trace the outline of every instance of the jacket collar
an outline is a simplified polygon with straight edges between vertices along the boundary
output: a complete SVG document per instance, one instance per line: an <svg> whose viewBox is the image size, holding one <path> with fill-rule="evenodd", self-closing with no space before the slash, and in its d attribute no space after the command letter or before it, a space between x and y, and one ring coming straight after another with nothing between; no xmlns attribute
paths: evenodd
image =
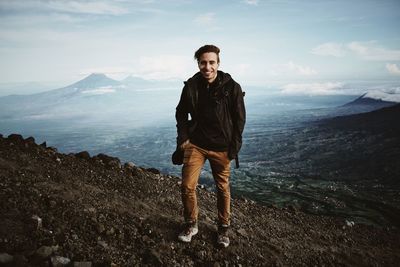
<svg viewBox="0 0 400 267"><path fill-rule="evenodd" d="M215 87L217 88L222 86L232 79L229 73L226 73L222 71L218 70L217 79L212 84L217 83ZM200 72L198 72L195 74L184 83L186 83L190 86L201 84L202 84L206 85L207 81L202 75Z"/></svg>

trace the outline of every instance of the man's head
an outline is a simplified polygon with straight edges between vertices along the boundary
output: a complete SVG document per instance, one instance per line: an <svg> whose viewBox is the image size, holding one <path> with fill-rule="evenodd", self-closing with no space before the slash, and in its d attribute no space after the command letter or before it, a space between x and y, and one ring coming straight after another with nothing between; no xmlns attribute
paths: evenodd
<svg viewBox="0 0 400 267"><path fill-rule="evenodd" d="M213 45L206 45L201 47L196 51L194 56L198 63L198 66L201 73L206 80L210 83L212 83L216 78L220 60L219 58L219 54L220 50L219 48Z"/></svg>

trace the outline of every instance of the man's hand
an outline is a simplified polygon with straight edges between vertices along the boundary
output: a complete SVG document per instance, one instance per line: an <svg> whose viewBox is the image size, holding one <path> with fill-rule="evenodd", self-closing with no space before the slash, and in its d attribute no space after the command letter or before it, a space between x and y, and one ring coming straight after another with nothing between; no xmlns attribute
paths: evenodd
<svg viewBox="0 0 400 267"><path fill-rule="evenodd" d="M185 149L190 142L190 140L188 139L180 145L180 149L183 150Z"/></svg>

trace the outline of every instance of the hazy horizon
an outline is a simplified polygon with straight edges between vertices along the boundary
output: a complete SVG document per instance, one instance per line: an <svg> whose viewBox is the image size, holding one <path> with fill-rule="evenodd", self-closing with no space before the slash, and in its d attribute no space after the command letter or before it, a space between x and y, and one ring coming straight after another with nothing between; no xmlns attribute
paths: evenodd
<svg viewBox="0 0 400 267"><path fill-rule="evenodd" d="M387 80L355 80L353 81L347 81L339 83L331 82L312 82L297 84L299 83L290 83L283 81L272 81L266 85L254 85L242 84L243 89L261 91L267 94L276 93L287 95L360 95L372 90L390 91L396 93L400 93L400 83L395 81ZM12 95L28 95L50 91L70 86L77 82L83 80L91 75L90 74L80 80L68 82L56 81L49 82L43 81L21 82L4 83L0 82L0 97ZM182 89L185 79L172 81L162 81L151 79L146 80L145 78L134 76L134 77L158 84L160 90L170 90L174 88L179 91ZM133 76L131 75L117 79L109 77L111 75L104 74L108 77L116 81L123 82L124 79ZM96 75L101 73L92 73Z"/></svg>
<svg viewBox="0 0 400 267"><path fill-rule="evenodd" d="M240 83L247 86L278 86L282 91L289 87L296 92L334 94L347 89L349 83L367 80L376 87L378 83L390 84L390 88L399 88L400 72L400 39L398 27L400 20L400 1L323 1L319 0L301 1L264 1L260 0L212 1L194 1L178 0L164 1L150 0L128 1L114 0L66 1L54 0L50 1L23 0L19 1L0 1L0 58L0 96L13 90L27 92L27 88L17 87L24 83L39 82L48 89L54 89L69 85L94 72L102 73L119 80L129 75L161 81L172 80L184 81L198 70L192 54L200 46L210 42L221 47L221 70L228 72ZM32 90L41 90L39 85Z"/></svg>

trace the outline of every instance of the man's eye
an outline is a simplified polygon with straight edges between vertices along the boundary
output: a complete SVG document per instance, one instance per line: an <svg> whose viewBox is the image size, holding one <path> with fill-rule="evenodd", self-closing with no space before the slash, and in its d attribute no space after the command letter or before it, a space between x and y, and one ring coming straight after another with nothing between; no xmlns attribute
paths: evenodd
<svg viewBox="0 0 400 267"><path fill-rule="evenodd" d="M200 65L207 65L207 63L211 65L215 65L218 63L216 61L212 61L208 62L204 61L202 61L201 60Z"/></svg>

